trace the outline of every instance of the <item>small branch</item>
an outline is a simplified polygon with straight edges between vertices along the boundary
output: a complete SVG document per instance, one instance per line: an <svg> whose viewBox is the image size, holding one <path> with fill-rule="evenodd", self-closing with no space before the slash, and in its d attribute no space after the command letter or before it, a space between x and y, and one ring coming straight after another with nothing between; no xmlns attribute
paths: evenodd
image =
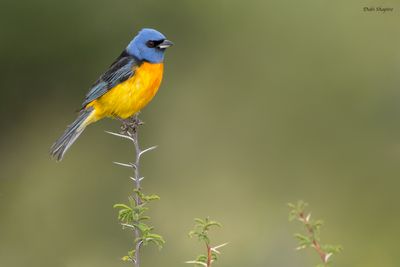
<svg viewBox="0 0 400 267"><path fill-rule="evenodd" d="M122 126L122 131L125 131L128 135L133 143L135 148L135 153L134 174L133 178L135 190L141 190L141 186L140 167L140 156L142 152L140 148L138 137L138 128L142 123L136 114L134 117ZM135 261L134 263L135 267L140 267L140 251L142 243L141 241L136 243L135 252ZM136 205L141 205L142 201L139 194L135 194L135 199ZM135 240L138 240L140 237L140 233L139 229L135 228L134 231Z"/></svg>
<svg viewBox="0 0 400 267"><path fill-rule="evenodd" d="M216 221L211 220L207 217L203 220L204 219L195 218L195 224L194 229L189 232L189 237L197 237L199 241L203 242L206 248L206 254L199 255L196 260L188 261L186 263L198 265L202 265L206 267L211 267L212 265L218 258L221 253L217 250L227 245L229 243L224 243L220 245L215 246L211 246L211 242L208 234L211 227L216 227L214 226L222 227L220 223Z"/></svg>
<svg viewBox="0 0 400 267"><path fill-rule="evenodd" d="M155 146L142 150L139 144L138 132L139 126L143 124L140 120L137 115L136 115L126 120L121 120L122 124L120 133L106 132L112 135L126 139L133 143L135 152L135 157L133 162L126 163L114 162L117 165L134 169L133 170L133 175L129 178L133 181L134 192L132 196L129 196L129 205L117 204L113 206L119 209L118 219L120 220L122 227L130 229L133 233L134 241L134 248L128 252L127 256L122 257L122 260L132 262L134 267L140 267L140 252L142 247L147 245L150 243L156 244L160 249L165 242L161 235L156 234L152 232L153 228L142 221L142 220L151 218L142 214L148 207L143 207L151 201L159 199L158 195L146 195L141 191L141 181L145 178L140 175L140 162L141 156L145 153L155 149Z"/></svg>
<svg viewBox="0 0 400 267"><path fill-rule="evenodd" d="M207 262L206 264L208 264L205 266L209 267L211 266L212 260L212 251L210 245L207 244L206 246L207 248Z"/></svg>
<svg viewBox="0 0 400 267"><path fill-rule="evenodd" d="M311 238L313 246L312 244L312 246L316 251L319 255L321 259L324 264L327 264L328 258L326 253L322 250L321 246L318 241L314 238L314 231L311 226L309 222L310 218L310 214L306 217L303 212L299 214L299 219L305 226L310 238Z"/></svg>
<svg viewBox="0 0 400 267"><path fill-rule="evenodd" d="M138 117L138 115L133 116L133 117L126 120L122 120L121 133L117 133L106 131L106 133L129 140L134 144L135 152L135 158L134 163L126 163L114 162L114 164L125 167L129 167L133 169L133 177L130 177L133 182L135 191L139 191L141 188L141 182L144 178L140 176L140 158L142 154L155 148L156 147L152 147L143 151L140 148L138 138L138 130L139 126L143 124ZM140 251L143 241L137 241L135 247L134 259L132 261L135 267L140 267ZM128 224L121 224L125 227L133 228L134 236L134 240L138 240L142 237L138 228ZM138 205L143 204L139 194L136 193L133 198L137 206Z"/></svg>
<svg viewBox="0 0 400 267"><path fill-rule="evenodd" d="M295 236L299 243L298 244L297 250L301 250L303 249L310 248L314 249L323 263L317 266L330 266L331 260L331 256L340 252L342 248L341 246L335 245L321 244L320 239L320 230L323 224L322 220L315 220L311 219L311 214L305 211L308 204L303 201L299 201L295 204L289 203L288 205L291 210L289 214L289 220L291 221L295 219L301 222L305 230L305 234L296 233Z"/></svg>

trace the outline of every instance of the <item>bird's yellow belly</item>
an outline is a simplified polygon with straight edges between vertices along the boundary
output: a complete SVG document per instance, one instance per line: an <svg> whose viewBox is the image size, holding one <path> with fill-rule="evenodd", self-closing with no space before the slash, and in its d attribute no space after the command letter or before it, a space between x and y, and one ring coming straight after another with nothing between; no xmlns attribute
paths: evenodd
<svg viewBox="0 0 400 267"><path fill-rule="evenodd" d="M98 120L104 117L118 117L124 119L132 116L146 106L152 99L158 90L162 79L163 71L163 64L152 64L144 61L135 71L135 74L127 80L121 83L99 98L87 105L95 107L95 116L94 120Z"/></svg>

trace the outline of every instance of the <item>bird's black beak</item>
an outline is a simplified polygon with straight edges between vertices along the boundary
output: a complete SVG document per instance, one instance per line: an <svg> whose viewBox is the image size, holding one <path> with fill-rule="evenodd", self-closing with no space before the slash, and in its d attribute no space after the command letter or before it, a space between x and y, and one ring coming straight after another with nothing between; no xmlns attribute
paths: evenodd
<svg viewBox="0 0 400 267"><path fill-rule="evenodd" d="M157 47L161 49L164 49L170 47L174 45L174 43L168 40L165 40L161 42Z"/></svg>

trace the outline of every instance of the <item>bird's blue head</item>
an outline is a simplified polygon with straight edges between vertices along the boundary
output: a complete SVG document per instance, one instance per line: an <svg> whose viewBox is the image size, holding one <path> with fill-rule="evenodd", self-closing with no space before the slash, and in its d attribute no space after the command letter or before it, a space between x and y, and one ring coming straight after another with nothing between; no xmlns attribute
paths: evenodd
<svg viewBox="0 0 400 267"><path fill-rule="evenodd" d="M153 29L145 28L140 31L129 44L126 49L127 53L134 56L140 60L146 61L152 63L159 63L163 62L164 58L165 49L173 45L171 41L167 40L165 36L161 33Z"/></svg>

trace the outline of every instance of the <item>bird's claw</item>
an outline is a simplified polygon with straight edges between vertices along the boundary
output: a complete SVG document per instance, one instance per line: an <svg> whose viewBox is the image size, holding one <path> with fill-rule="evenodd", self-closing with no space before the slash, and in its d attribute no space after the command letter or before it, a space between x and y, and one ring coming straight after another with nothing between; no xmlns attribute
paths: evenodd
<svg viewBox="0 0 400 267"><path fill-rule="evenodd" d="M136 115L126 119L118 119L120 120L122 124L121 127L121 132L119 133L127 135L132 136L136 133L139 126L144 124L144 123L141 119L140 121L139 117Z"/></svg>

